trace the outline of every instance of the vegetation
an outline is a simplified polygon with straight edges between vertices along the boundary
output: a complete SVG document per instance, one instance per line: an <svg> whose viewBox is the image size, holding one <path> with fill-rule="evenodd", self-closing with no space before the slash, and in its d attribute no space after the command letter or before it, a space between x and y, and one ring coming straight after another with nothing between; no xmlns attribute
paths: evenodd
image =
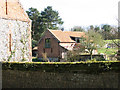
<svg viewBox="0 0 120 90"><path fill-rule="evenodd" d="M2 65L2 69L5 70L14 70L29 71L35 71L50 72L76 72L76 73L82 70L85 73L90 73L88 74L92 73L97 74L108 71L114 71L119 72L120 66L120 62L118 61L98 61L100 62L96 61L89 61L85 62L81 61L83 62L33 62L35 63L31 62L25 62L27 63L19 62L3 62Z"/></svg>
<svg viewBox="0 0 120 90"><path fill-rule="evenodd" d="M98 53L103 53L107 55L115 55L117 53L117 49L111 48L100 48L102 49L98 49Z"/></svg>
<svg viewBox="0 0 120 90"><path fill-rule="evenodd" d="M71 31L75 31L84 32L86 31L80 26L76 26L72 28Z"/></svg>
<svg viewBox="0 0 120 90"><path fill-rule="evenodd" d="M41 14L36 8L32 8L32 7L28 9L30 10L26 11L29 17L32 21L32 47L33 49L36 45L37 47L37 43L41 37L44 31L48 29L52 29L55 30L59 28L59 25L62 25L64 23L60 17L58 11L53 10L51 6L48 6L48 7L43 10L45 11L41 11Z"/></svg>
<svg viewBox="0 0 120 90"><path fill-rule="evenodd" d="M105 43L113 44L113 43L117 45L115 46L119 46L117 39L118 41L118 28L107 24L101 24L100 26L96 26L90 25L87 29L86 31L83 27L79 26L75 26L70 30L72 31L76 31L85 32L87 37L89 38L81 40L81 45L86 46L82 48L83 51L83 48L88 50L90 55L91 55L91 60L92 58L92 54L93 50L98 49L98 53L103 53L109 56L110 55L115 55L117 50L112 48L113 49L100 48L105 45L104 44L103 40L105 40ZM43 34L44 31L48 29L47 28L55 30L59 28L59 25L62 25L64 23L61 18L60 19L59 12L54 10L53 10L51 6L47 6L43 11L39 12L36 8L31 8L33 7L29 8L29 10L27 12L29 16L29 17L32 21L32 48L36 47L38 43L39 40ZM68 52L72 54L70 56L69 54L69 58L73 57L79 54L77 52L77 54L73 54L75 52ZM80 49L80 52L79 53L82 51ZM62 30L64 30L63 28ZM76 56L75 58L77 58Z"/></svg>
<svg viewBox="0 0 120 90"><path fill-rule="evenodd" d="M93 50L97 50L97 49L102 47L104 45L102 36L98 33L92 30L88 30L90 31L86 32L86 37L82 37L84 38L80 41L81 45L83 45L85 48L86 49L88 50L91 57L91 61L92 59Z"/></svg>

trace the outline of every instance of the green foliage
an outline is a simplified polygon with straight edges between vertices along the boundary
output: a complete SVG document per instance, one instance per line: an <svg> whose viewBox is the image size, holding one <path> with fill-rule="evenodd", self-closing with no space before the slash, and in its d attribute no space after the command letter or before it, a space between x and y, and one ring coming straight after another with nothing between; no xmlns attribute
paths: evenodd
<svg viewBox="0 0 120 90"><path fill-rule="evenodd" d="M90 30L94 30L94 26L92 25L90 25Z"/></svg>
<svg viewBox="0 0 120 90"><path fill-rule="evenodd" d="M100 48L102 49L98 49L98 53L103 53L107 55L115 55L117 53L117 49L111 48Z"/></svg>
<svg viewBox="0 0 120 90"><path fill-rule="evenodd" d="M83 62L38 62L40 63L36 62L28 62L24 63L20 62L22 63L18 62L3 62L2 65L2 69L5 70L14 70L29 71L35 71L50 72L78 72L80 71L86 73L98 74L103 72L112 71L119 72L120 66L120 62L118 61L115 62L111 61L91 61L85 62L81 61Z"/></svg>
<svg viewBox="0 0 120 90"><path fill-rule="evenodd" d="M32 7L28 9L30 10L26 11L29 17L32 21L32 39L38 41L39 41L39 40L41 37L44 31L48 29L48 28L51 29L58 29L58 25L62 25L63 23L63 22L59 15L58 11L53 10L51 6L48 6L48 7L43 10L45 11L41 11L41 14L36 8L32 8Z"/></svg>
<svg viewBox="0 0 120 90"><path fill-rule="evenodd" d="M72 28L71 31L75 31L84 32L85 30L80 26L76 26Z"/></svg>
<svg viewBox="0 0 120 90"><path fill-rule="evenodd" d="M91 56L91 60L92 58L92 54L93 50L97 50L97 49L102 47L104 44L102 36L98 33L93 30L88 30L90 31L86 32L86 37L82 37L84 38L82 42L82 39L80 43L84 46L85 46L85 47L89 52Z"/></svg>
<svg viewBox="0 0 120 90"><path fill-rule="evenodd" d="M97 32L100 30L100 27L97 26L93 29Z"/></svg>
<svg viewBox="0 0 120 90"><path fill-rule="evenodd" d="M48 7L44 9L45 10L41 12L41 16L43 20L43 21L46 25L47 28L52 29L58 29L57 25L59 24L62 25L63 23L63 22L59 15L58 11L53 10L51 6L48 6Z"/></svg>
<svg viewBox="0 0 120 90"><path fill-rule="evenodd" d="M79 61L80 58L79 53L78 53L75 51L69 51L68 50L67 55L66 61L71 62Z"/></svg>
<svg viewBox="0 0 120 90"><path fill-rule="evenodd" d="M32 29L31 27L32 31L32 39L37 40L39 40L40 36L43 31L41 28L40 22L41 20L40 16L40 12L35 8L31 8L33 7L29 8L29 9L30 10L26 11L29 17L32 21Z"/></svg>
<svg viewBox="0 0 120 90"><path fill-rule="evenodd" d="M102 28L102 33L101 33L103 36L105 40L117 38L118 37L117 32L117 28L115 28L107 24L103 25L102 24L101 30Z"/></svg>
<svg viewBox="0 0 120 90"><path fill-rule="evenodd" d="M102 29L106 32L110 32L112 29L113 28L109 25L106 24L102 26Z"/></svg>
<svg viewBox="0 0 120 90"><path fill-rule="evenodd" d="M11 51L10 57L9 55L7 62L8 60L9 62L14 54L15 56L15 51Z"/></svg>
<svg viewBox="0 0 120 90"><path fill-rule="evenodd" d="M117 27L106 24L101 24L100 26L96 26L90 25L88 29L89 30L90 29L91 30L95 30L93 31L97 32L102 35L104 40L107 40L118 39L118 28Z"/></svg>
<svg viewBox="0 0 120 90"><path fill-rule="evenodd" d="M38 45L38 41L34 40L32 40L32 48L36 47Z"/></svg>

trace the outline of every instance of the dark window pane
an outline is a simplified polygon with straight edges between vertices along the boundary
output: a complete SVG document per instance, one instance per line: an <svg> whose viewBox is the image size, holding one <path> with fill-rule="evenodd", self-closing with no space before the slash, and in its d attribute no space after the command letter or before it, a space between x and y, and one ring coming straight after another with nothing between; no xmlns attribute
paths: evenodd
<svg viewBox="0 0 120 90"><path fill-rule="evenodd" d="M50 48L50 38L46 38L48 39L45 39L45 48Z"/></svg>

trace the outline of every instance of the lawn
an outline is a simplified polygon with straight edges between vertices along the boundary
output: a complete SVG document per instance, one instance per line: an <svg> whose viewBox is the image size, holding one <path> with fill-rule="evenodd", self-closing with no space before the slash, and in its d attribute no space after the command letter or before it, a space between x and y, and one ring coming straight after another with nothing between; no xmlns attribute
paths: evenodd
<svg viewBox="0 0 120 90"><path fill-rule="evenodd" d="M118 49L116 48L100 48L102 49L98 49L98 53L103 53L107 55L115 55L116 54Z"/></svg>
<svg viewBox="0 0 120 90"><path fill-rule="evenodd" d="M105 43L113 43L113 41L117 42L120 41L120 39L116 39L112 40L104 40Z"/></svg>
<svg viewBox="0 0 120 90"><path fill-rule="evenodd" d="M98 53L103 53L107 55L115 55L117 53L118 49L119 48L116 47L112 48L102 48L98 49ZM107 44L108 43L114 44L114 43L113 40L105 40L103 41ZM120 40L116 39L114 41L117 42Z"/></svg>

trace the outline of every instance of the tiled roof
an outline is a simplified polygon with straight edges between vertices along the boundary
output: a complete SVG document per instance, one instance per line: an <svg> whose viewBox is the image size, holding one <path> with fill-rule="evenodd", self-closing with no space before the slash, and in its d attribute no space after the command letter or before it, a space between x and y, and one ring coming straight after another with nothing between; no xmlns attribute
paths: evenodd
<svg viewBox="0 0 120 90"><path fill-rule="evenodd" d="M70 38L70 36L77 37L81 37L86 34L83 32L75 32L69 31L55 30L48 30L61 42L76 42L74 41Z"/></svg>
<svg viewBox="0 0 120 90"><path fill-rule="evenodd" d="M85 33L83 32L69 31L65 31L63 32L69 35L69 36L76 37L81 37L85 35Z"/></svg>
<svg viewBox="0 0 120 90"><path fill-rule="evenodd" d="M61 42L76 42L72 40L69 36L70 35L68 35L62 31L60 30L48 30Z"/></svg>
<svg viewBox="0 0 120 90"><path fill-rule="evenodd" d="M72 50L74 48L75 44L76 43L60 43L59 45L63 47L68 50Z"/></svg>
<svg viewBox="0 0 120 90"><path fill-rule="evenodd" d="M28 21L30 20L28 16L21 5L19 1L20 0L7 0L7 4L6 5L6 0L0 0L0 18L12 19L15 20ZM6 12L7 10L7 15L6 16ZM6 8L7 6L7 9Z"/></svg>

